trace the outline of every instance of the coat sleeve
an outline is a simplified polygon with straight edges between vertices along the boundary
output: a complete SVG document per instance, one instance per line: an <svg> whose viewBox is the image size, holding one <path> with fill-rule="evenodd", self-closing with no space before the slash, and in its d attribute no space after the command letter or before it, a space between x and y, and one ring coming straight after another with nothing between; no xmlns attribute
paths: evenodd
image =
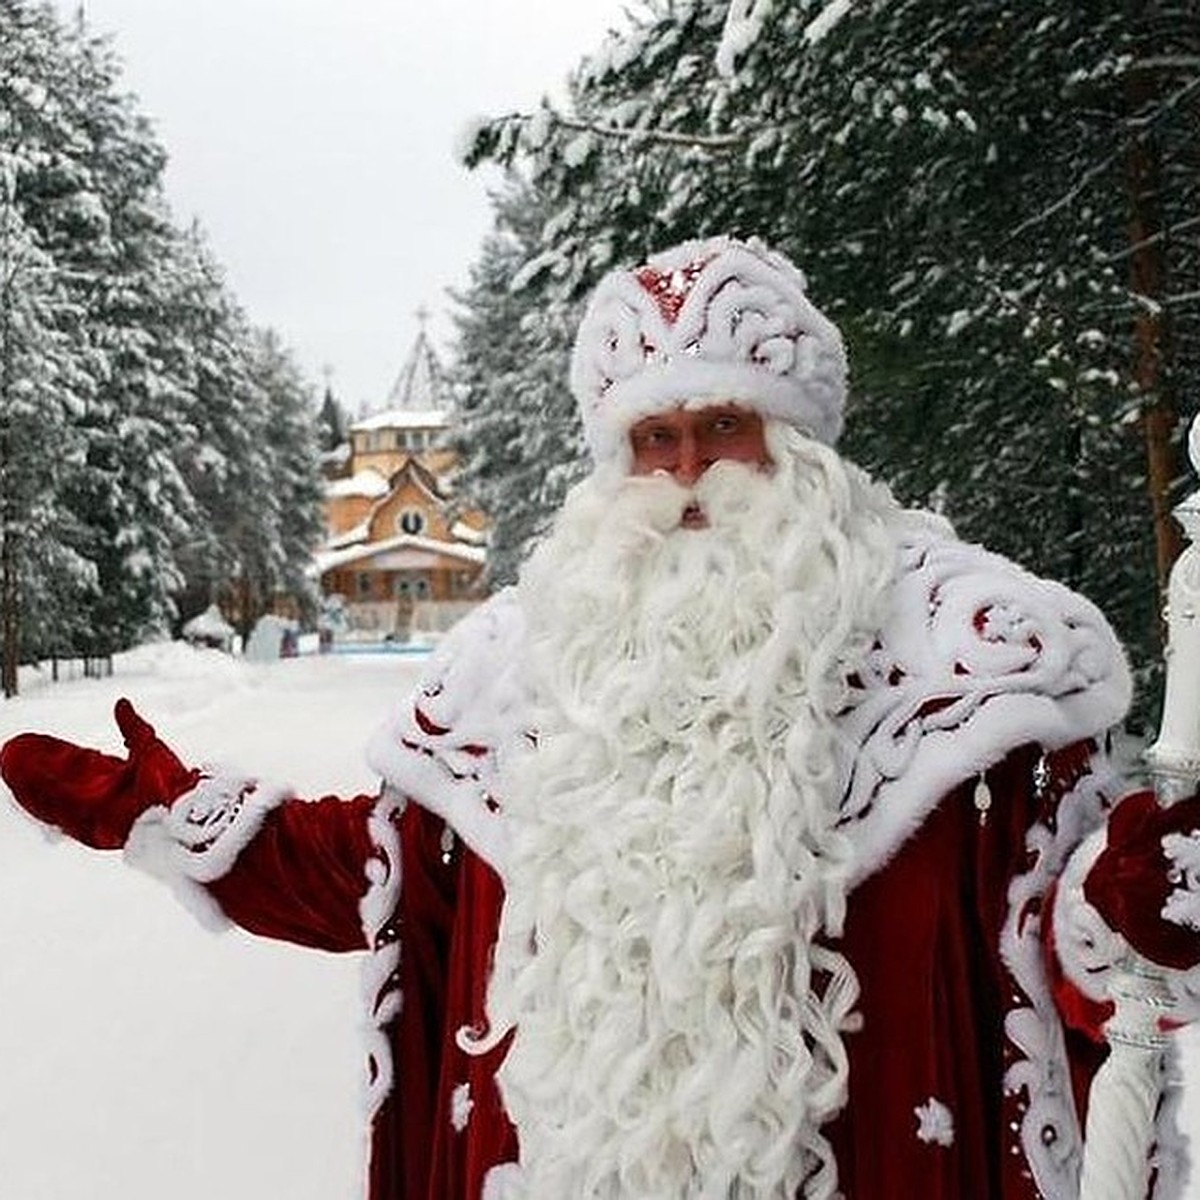
<svg viewBox="0 0 1200 1200"><path fill-rule="evenodd" d="M1068 859L1052 895L1052 915L1046 926L1049 966L1060 1008L1067 1022L1099 1041L1114 1007L1111 998L1123 965L1137 957L1158 968L1170 990L1174 1004L1169 1023L1183 1023L1200 1017L1200 802L1195 796L1164 807L1151 791L1125 794L1079 844Z"/></svg>
<svg viewBox="0 0 1200 1200"><path fill-rule="evenodd" d="M367 948L360 908L368 883L366 865L372 851L367 822L376 798L361 795L348 800L329 795L314 801L288 799L270 813L253 839L243 849L227 873L206 885L209 893L229 920L255 934L330 951L345 951Z"/></svg>
<svg viewBox="0 0 1200 1200"><path fill-rule="evenodd" d="M360 795L346 800L332 795L310 801L234 773L203 776L196 785L169 805L148 809L133 826L124 848L127 860L164 881L205 924L220 929L231 922L255 934L331 951L361 950L367 946L361 907L369 886L368 866L376 851L369 826L377 798Z"/></svg>

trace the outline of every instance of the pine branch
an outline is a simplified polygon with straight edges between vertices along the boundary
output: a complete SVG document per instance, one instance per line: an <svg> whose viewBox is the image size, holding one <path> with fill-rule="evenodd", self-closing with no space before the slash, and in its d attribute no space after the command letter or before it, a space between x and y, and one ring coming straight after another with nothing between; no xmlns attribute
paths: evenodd
<svg viewBox="0 0 1200 1200"><path fill-rule="evenodd" d="M1167 308L1174 307L1187 303L1195 302L1200 299L1200 290L1193 291L1164 296L1159 299L1160 305Z"/></svg>
<svg viewBox="0 0 1200 1200"><path fill-rule="evenodd" d="M738 149L746 145L748 140L744 135L708 135L690 134L655 128L645 129L601 125L555 115L554 121L565 128L580 132L590 132L606 138L633 140L637 139L671 145L681 145L698 148L724 150Z"/></svg>
<svg viewBox="0 0 1200 1200"><path fill-rule="evenodd" d="M1029 230L1043 223L1059 212L1068 207L1099 177L1121 160L1128 151L1130 139L1123 139L1114 152L1084 172L1076 184L1055 201L1039 212L1022 222L1009 232L1008 237L1014 241ZM1200 91L1200 75L1165 99L1144 117L1130 118L1128 124L1143 131L1161 119L1168 112L1176 108L1194 92Z"/></svg>
<svg viewBox="0 0 1200 1200"><path fill-rule="evenodd" d="M1115 253L1098 257L1096 261L1101 264L1108 265L1125 260L1141 250L1179 234L1189 229L1200 226L1200 215L1176 223Z"/></svg>

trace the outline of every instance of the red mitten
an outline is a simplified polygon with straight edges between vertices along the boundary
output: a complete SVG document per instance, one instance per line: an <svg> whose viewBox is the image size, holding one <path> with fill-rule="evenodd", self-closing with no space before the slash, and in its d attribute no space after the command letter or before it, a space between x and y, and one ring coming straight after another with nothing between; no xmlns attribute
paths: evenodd
<svg viewBox="0 0 1200 1200"><path fill-rule="evenodd" d="M1200 797L1194 796L1163 808L1151 792L1132 795L1118 805L1108 820L1107 844L1082 884L1085 897L1111 928L1122 934L1137 953L1162 966L1178 970L1189 970L1200 964L1200 930L1186 921L1165 917L1165 910L1176 910L1180 893L1200 891L1200 880L1165 851L1163 839L1171 836L1170 845L1189 840L1200 830Z"/></svg>
<svg viewBox="0 0 1200 1200"><path fill-rule="evenodd" d="M135 821L147 808L169 804L197 783L201 772L185 767L125 698L115 705L114 716L130 754L125 760L46 735L27 732L8 741L0 751L0 773L19 803L36 818L97 849L122 848Z"/></svg>

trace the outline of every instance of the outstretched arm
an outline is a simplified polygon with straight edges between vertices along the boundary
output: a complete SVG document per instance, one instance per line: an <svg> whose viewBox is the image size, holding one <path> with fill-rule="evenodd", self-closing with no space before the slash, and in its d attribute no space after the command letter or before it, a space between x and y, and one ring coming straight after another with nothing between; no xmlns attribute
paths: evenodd
<svg viewBox="0 0 1200 1200"><path fill-rule="evenodd" d="M0 773L20 804L38 820L87 845L104 850L123 849L130 860L170 883L210 925L229 919L255 933L334 951L359 949L367 945L359 907L368 888L367 862L374 852L368 825L376 799L362 795L346 801L331 796L311 803L248 778L206 774L184 766L126 700L119 701L114 712L129 754L123 759L40 734L22 734L0 749Z"/></svg>

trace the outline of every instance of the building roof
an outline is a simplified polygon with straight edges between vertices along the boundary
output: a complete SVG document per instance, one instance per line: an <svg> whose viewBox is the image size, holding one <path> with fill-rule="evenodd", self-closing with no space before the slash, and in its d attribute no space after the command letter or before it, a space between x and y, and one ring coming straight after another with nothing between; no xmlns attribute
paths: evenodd
<svg viewBox="0 0 1200 1200"><path fill-rule="evenodd" d="M236 631L224 618L215 602L202 612L185 623L181 629L185 637L203 637L221 639L232 637Z"/></svg>
<svg viewBox="0 0 1200 1200"><path fill-rule="evenodd" d="M351 477L332 480L325 485L326 498L362 497L374 499L387 495L390 490L389 483L379 472L369 468L362 468Z"/></svg>
<svg viewBox="0 0 1200 1200"><path fill-rule="evenodd" d="M320 575L334 568L374 558L381 555L403 549L412 549L443 555L473 564L480 564L485 561L486 552L483 548L406 534L401 534L394 537L374 542L364 542L350 546L316 552L313 557L316 573Z"/></svg>
<svg viewBox="0 0 1200 1200"><path fill-rule="evenodd" d="M415 412L432 410L443 411L449 407L449 400L440 365L422 326L419 331L407 358L388 395L386 403L389 408Z"/></svg>
<svg viewBox="0 0 1200 1200"><path fill-rule="evenodd" d="M397 408L393 408L364 417L351 425L351 432L369 431L390 428L444 428L450 424L450 413L444 410L413 410Z"/></svg>

